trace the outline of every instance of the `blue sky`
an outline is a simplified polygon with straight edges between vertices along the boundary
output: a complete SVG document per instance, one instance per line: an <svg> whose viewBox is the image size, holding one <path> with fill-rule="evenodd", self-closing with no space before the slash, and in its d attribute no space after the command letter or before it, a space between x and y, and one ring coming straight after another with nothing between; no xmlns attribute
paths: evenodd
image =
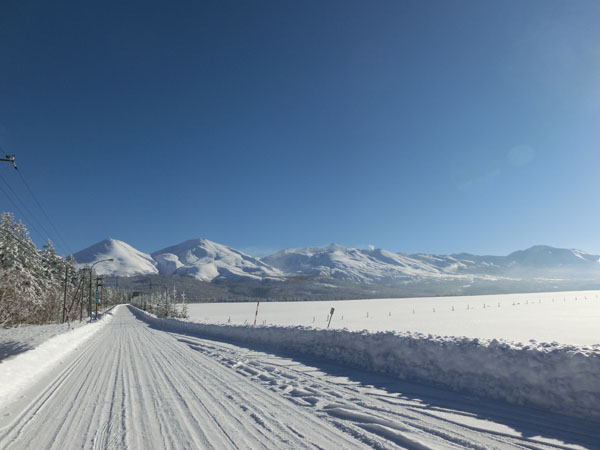
<svg viewBox="0 0 600 450"><path fill-rule="evenodd" d="M23 175L74 252L111 235L147 253L194 237L203 237L260 255L282 248L337 244L362 247L373 245L394 251L501 254L540 243L600 253L599 227L600 217L600 3L593 1L542 1L514 2L471 1L139 2L54 2L5 0L0 8L0 144L5 152L15 154ZM0 173L33 212L41 215L14 170L4 162ZM5 193L1 193L0 210L14 210ZM40 244L45 236L32 230L32 237Z"/></svg>

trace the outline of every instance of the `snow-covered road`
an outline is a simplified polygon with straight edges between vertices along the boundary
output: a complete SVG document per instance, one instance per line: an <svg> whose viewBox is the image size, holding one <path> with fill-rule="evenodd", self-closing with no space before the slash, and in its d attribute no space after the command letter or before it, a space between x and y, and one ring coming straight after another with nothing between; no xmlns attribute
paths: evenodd
<svg viewBox="0 0 600 450"><path fill-rule="evenodd" d="M444 448L599 448L600 433L593 424L534 410L463 396L329 364L278 355L158 329L136 318L126 306L114 310L113 318L76 352L67 364L27 393L33 400L19 411L0 406L0 449L84 448L145 449L190 448Z"/></svg>

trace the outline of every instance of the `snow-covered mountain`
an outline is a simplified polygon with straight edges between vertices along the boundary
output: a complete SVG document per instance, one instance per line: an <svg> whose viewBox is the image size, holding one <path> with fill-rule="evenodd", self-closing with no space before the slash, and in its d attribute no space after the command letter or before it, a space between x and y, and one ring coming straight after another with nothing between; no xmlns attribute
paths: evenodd
<svg viewBox="0 0 600 450"><path fill-rule="evenodd" d="M401 280L428 277L437 277L445 275L442 271L432 265L401 254L391 252L381 249L370 249L366 250L342 247L334 244L324 247L297 249L286 249L264 258L263 261L289 274L316 275L360 282L386 281Z"/></svg>
<svg viewBox="0 0 600 450"><path fill-rule="evenodd" d="M410 257L433 265L444 272L460 274L480 274L497 275L509 277L547 276L570 277L600 277L600 256L589 254L580 250L556 248L543 245L536 245L524 250L516 251L506 256L482 256L465 253L448 255L415 254Z"/></svg>
<svg viewBox="0 0 600 450"><path fill-rule="evenodd" d="M567 267L577 267L581 268L587 266L600 267L599 256L589 254L580 250L555 248L543 245L537 245L528 249L516 251L507 256L510 264L517 264L526 266L556 268Z"/></svg>
<svg viewBox="0 0 600 450"><path fill-rule="evenodd" d="M490 280L501 278L520 280L538 278L577 279L600 279L600 257L579 250L554 248L540 245L514 252L506 256L483 256L464 253L448 255L422 254L407 255L374 248L365 249L347 248L333 244L328 246L297 249L286 249L261 259L253 257L233 248L204 239L189 240L148 255L121 241L109 238L74 255L77 262L83 267L103 259L113 258L114 262L101 262L95 268L99 274L125 277L143 274L178 275L192 277L202 281L247 279L251 280L280 279L302 275L314 276L358 283L399 283L423 280L458 280L473 277Z"/></svg>
<svg viewBox="0 0 600 450"><path fill-rule="evenodd" d="M151 256L136 249L122 241L110 238L108 238L73 255L76 261L80 267L85 267L102 260L107 259L113 259L114 261L99 262L93 269L100 275L118 276L129 276L145 274L157 274L158 270L155 262Z"/></svg>
<svg viewBox="0 0 600 450"><path fill-rule="evenodd" d="M600 279L600 266L599 257L575 249L562 249L539 245L504 256L483 256L464 253L448 255L422 254L407 255L399 253L394 253L381 249L372 249L366 250L346 248L334 244L323 247L296 249L286 249L264 258L263 261L289 274L304 275L316 275L360 282L388 282L429 278L446 278L471 276L515 278L542 277L579 277L584 278L595 277Z"/></svg>
<svg viewBox="0 0 600 450"><path fill-rule="evenodd" d="M195 239L186 241L180 244L152 253L152 258L157 262L159 273L166 275L174 274L191 276L202 281L211 281L218 278L233 279L261 279L270 277L280 278L285 275L279 270L257 259L242 252L206 239Z"/></svg>

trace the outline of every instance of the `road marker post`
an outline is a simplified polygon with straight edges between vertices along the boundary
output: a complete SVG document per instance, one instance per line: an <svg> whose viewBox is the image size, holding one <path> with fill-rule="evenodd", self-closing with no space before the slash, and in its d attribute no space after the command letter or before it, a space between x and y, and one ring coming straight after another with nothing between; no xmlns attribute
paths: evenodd
<svg viewBox="0 0 600 450"><path fill-rule="evenodd" d="M256 309L254 322L254 326L256 326L257 317L259 308L259 305L260 301L257 301L257 305Z"/></svg>
<svg viewBox="0 0 600 450"><path fill-rule="evenodd" d="M330 311L328 323L327 328L329 328L333 314L334 314L335 308L332 307Z"/></svg>

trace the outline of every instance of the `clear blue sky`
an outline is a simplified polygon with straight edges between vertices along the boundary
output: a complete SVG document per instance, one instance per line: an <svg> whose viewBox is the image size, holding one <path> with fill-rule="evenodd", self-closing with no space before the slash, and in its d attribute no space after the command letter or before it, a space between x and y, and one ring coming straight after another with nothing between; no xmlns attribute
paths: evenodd
<svg viewBox="0 0 600 450"><path fill-rule="evenodd" d="M346 246L376 245L393 251L416 252L503 254L540 243L600 253L600 3L596 1L258 1L103 2L3 0L0 7L0 146L16 156L22 173L74 252L111 235L147 253L190 238L203 237L260 255L279 248L323 245L333 242ZM8 163L0 172L32 210L36 207ZM0 195L0 210L14 210L4 194Z"/></svg>

